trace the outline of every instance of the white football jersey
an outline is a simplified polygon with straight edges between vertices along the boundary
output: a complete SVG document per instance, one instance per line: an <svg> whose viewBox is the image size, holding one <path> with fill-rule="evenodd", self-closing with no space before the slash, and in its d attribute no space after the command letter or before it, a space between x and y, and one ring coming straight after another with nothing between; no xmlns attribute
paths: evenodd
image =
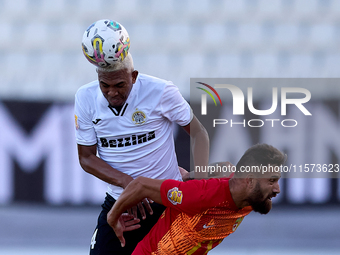
<svg viewBox="0 0 340 255"><path fill-rule="evenodd" d="M141 176L157 179L170 179L181 180L175 151L172 127L172 121L182 126L188 125L191 121L193 115L190 106L181 95L177 87L170 82L140 73L124 105L119 112L114 108L110 107L108 102L101 91L97 80L81 87L77 92L75 98L75 111L76 139L78 144L87 146L97 144L97 148L100 158L114 168L135 178ZM117 199L123 190L123 188L108 184L108 192L113 198Z"/></svg>

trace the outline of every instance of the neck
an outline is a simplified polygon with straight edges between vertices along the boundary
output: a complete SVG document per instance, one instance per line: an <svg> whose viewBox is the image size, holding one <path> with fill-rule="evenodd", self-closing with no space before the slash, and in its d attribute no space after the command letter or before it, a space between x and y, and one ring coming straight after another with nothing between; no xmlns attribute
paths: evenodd
<svg viewBox="0 0 340 255"><path fill-rule="evenodd" d="M241 209L247 206L249 206L249 204L246 200L246 186L243 184L242 179L232 178L229 181L229 187L232 198L234 201L234 202L239 209Z"/></svg>

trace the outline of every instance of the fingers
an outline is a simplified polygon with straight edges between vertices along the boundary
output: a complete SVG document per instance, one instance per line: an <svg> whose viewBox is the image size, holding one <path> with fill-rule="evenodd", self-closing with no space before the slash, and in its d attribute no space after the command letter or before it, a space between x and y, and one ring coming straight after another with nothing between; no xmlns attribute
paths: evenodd
<svg viewBox="0 0 340 255"><path fill-rule="evenodd" d="M114 223L112 227L117 237L120 241L122 247L126 246L125 245L125 240L123 236L124 228L122 224L121 225L122 217L121 215L119 219L120 220L118 220L115 225Z"/></svg>
<svg viewBox="0 0 340 255"><path fill-rule="evenodd" d="M124 239L123 235L119 236L117 234L118 239L120 240L121 246L121 247L125 247L125 237Z"/></svg>
<svg viewBox="0 0 340 255"><path fill-rule="evenodd" d="M129 215L133 216L132 209L133 208L131 208L127 210L128 214Z"/></svg>
<svg viewBox="0 0 340 255"><path fill-rule="evenodd" d="M179 166L178 166L180 173L182 177L188 173L188 171L183 168Z"/></svg>
<svg viewBox="0 0 340 255"><path fill-rule="evenodd" d="M133 206L132 209L132 214L136 220L137 218L137 206Z"/></svg>
<svg viewBox="0 0 340 255"><path fill-rule="evenodd" d="M140 219L137 218L136 220L132 215L125 214L121 214L123 215L121 216L124 223L125 227L128 227L132 225L136 224L140 222Z"/></svg>
<svg viewBox="0 0 340 255"><path fill-rule="evenodd" d="M130 231L140 228L141 226L140 224L136 224L140 222L140 219L136 219L131 215L125 213L121 215L120 220L121 224L125 227L124 228L123 232Z"/></svg>
<svg viewBox="0 0 340 255"><path fill-rule="evenodd" d="M127 227L131 227L133 225L138 225L140 224L136 224L140 222L140 219L136 219L129 221L125 221L125 223L124 223L127 230Z"/></svg>
<svg viewBox="0 0 340 255"><path fill-rule="evenodd" d="M127 221L124 222L125 228L124 232L125 231L130 231L140 228L141 226L140 224L136 224L140 222L140 219L136 218L138 219L134 219Z"/></svg>
<svg viewBox="0 0 340 255"><path fill-rule="evenodd" d="M143 221L146 217L146 214L143 206L141 202L137 204L139 210L141 214Z"/></svg>
<svg viewBox="0 0 340 255"><path fill-rule="evenodd" d="M144 199L143 202L143 203L150 215L154 214L153 213L153 211L149 203L149 200L148 199Z"/></svg>
<svg viewBox="0 0 340 255"><path fill-rule="evenodd" d="M121 216L123 220L124 221L128 221L134 219L134 216L130 214L126 213L123 213Z"/></svg>
<svg viewBox="0 0 340 255"><path fill-rule="evenodd" d="M153 213L153 211L150 205L149 200L145 198L142 202L143 202L143 205L142 203L138 203L137 205L140 212L143 220L147 217L146 216L145 210L143 206L144 203L144 205L151 216Z"/></svg>
<svg viewBox="0 0 340 255"><path fill-rule="evenodd" d="M150 203L154 203L154 201L150 199L146 198L141 201L143 202L138 203L137 206L135 206L127 210L128 211L127 215L133 216L136 220L137 218L137 209L138 209L141 215L143 220L146 219L146 213L144 207L145 205L145 207L150 215L154 214L153 213L152 207L151 207ZM143 205L144 203L144 206Z"/></svg>
<svg viewBox="0 0 340 255"><path fill-rule="evenodd" d="M139 228L142 226L140 224L136 224L128 227L126 227L125 231L131 231Z"/></svg>
<svg viewBox="0 0 340 255"><path fill-rule="evenodd" d="M233 164L228 161L227 161L223 163L226 164L224 165L228 167L229 166L235 166Z"/></svg>
<svg viewBox="0 0 340 255"><path fill-rule="evenodd" d="M184 182L190 180L191 178L190 177L190 173L188 172L182 175L182 179Z"/></svg>

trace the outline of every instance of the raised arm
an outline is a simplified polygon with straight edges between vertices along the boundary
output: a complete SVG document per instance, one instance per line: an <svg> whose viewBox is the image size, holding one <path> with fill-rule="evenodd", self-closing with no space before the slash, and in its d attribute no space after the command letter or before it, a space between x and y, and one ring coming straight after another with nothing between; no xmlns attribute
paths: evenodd
<svg viewBox="0 0 340 255"><path fill-rule="evenodd" d="M123 232L124 226L120 223L119 218L123 212L135 205L141 201L145 198L149 198L157 203L162 204L160 189L162 184L164 180L151 179L144 177L138 177L129 184L122 193L108 214L107 217L108 224L112 227L124 248L125 244L125 240L123 236Z"/></svg>
<svg viewBox="0 0 340 255"><path fill-rule="evenodd" d="M193 118L189 125L183 127L186 132L190 135L191 141L191 147L195 166L206 166L208 165L209 157L209 137L207 132L205 128L204 127L194 115ZM196 179L206 178L208 177L208 173L200 172L202 173L196 172L195 172L193 177Z"/></svg>

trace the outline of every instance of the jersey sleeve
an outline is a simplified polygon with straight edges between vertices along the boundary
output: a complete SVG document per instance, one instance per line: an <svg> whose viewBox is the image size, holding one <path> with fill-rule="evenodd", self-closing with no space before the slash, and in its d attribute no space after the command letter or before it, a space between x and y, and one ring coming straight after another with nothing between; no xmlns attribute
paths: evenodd
<svg viewBox="0 0 340 255"><path fill-rule="evenodd" d="M219 185L221 184L219 179L210 179L208 180L193 180L185 182L178 181L172 180L167 180L162 183L161 188L161 196L163 205L174 208L187 214L192 215L202 212L208 209L216 206L228 199L229 185L227 191L225 185Z"/></svg>
<svg viewBox="0 0 340 255"><path fill-rule="evenodd" d="M162 96L161 103L162 114L168 119L173 122L175 122L181 126L185 126L189 124L191 121L193 117L192 109L191 108L187 101L183 98L178 89L173 83L169 82L164 88L164 92Z"/></svg>
<svg viewBox="0 0 340 255"><path fill-rule="evenodd" d="M96 133L93 126L92 122L90 109L85 96L84 95L84 91L78 91L75 97L75 105L74 109L75 117L76 139L77 143L81 145L85 145L88 146L93 145L97 143Z"/></svg>

